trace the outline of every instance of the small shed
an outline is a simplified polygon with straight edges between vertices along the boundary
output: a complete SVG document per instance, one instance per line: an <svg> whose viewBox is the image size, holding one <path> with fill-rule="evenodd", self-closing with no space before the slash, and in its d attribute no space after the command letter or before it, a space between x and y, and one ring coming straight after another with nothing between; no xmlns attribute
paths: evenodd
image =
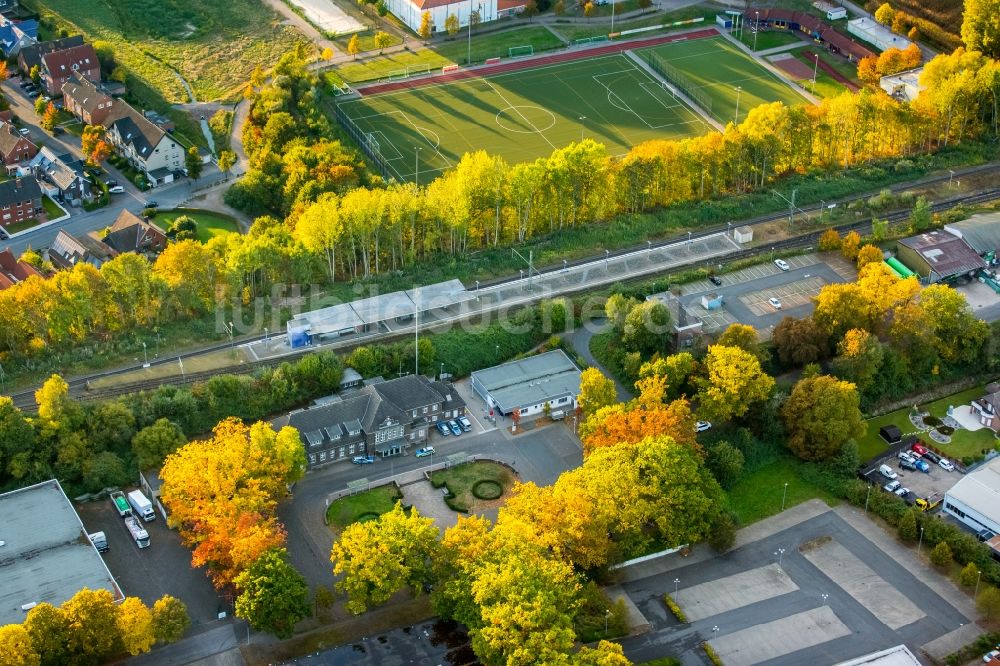
<svg viewBox="0 0 1000 666"><path fill-rule="evenodd" d="M749 226L742 226L735 229L734 232L733 237L735 241L742 244L751 242L753 239L753 229Z"/></svg>
<svg viewBox="0 0 1000 666"><path fill-rule="evenodd" d="M879 430L879 436L891 445L901 441L902 435L901 430L895 425L890 424L881 427Z"/></svg>
<svg viewBox="0 0 1000 666"><path fill-rule="evenodd" d="M707 310L721 309L723 302L723 297L715 292L705 293L701 298L701 305Z"/></svg>

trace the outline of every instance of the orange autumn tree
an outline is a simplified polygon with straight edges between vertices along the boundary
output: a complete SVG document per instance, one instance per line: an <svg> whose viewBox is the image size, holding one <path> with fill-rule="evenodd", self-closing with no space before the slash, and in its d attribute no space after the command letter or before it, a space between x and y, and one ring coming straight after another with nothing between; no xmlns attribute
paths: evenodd
<svg viewBox="0 0 1000 666"><path fill-rule="evenodd" d="M170 522L177 526L185 543L193 549L192 566L206 565L217 588L226 585L265 551L284 543L284 530L275 517L277 503L287 492L287 485L301 478L305 468L304 453L296 430L287 426L277 433L266 422L248 426L233 418L218 423L211 439L189 443L167 458L162 470L162 500L170 512Z"/></svg>
<svg viewBox="0 0 1000 666"><path fill-rule="evenodd" d="M620 403L601 408L581 425L580 435L584 445L584 455L590 455L595 449L622 443L635 443L649 436L667 435L680 444L695 447L695 421L688 402L682 399L668 403L664 402L667 377L660 375L650 375L639 380L636 385L640 393L638 397L627 403Z"/></svg>

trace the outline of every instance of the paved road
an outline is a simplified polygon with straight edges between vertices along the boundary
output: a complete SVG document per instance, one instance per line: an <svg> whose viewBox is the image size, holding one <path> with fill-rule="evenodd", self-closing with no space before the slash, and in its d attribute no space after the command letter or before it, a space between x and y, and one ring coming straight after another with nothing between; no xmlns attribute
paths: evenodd
<svg viewBox="0 0 1000 666"><path fill-rule="evenodd" d="M324 523L326 500L330 493L346 489L349 481L366 477L373 482L409 471L418 470L429 465L428 459L406 455L379 460L373 465L358 466L347 463L337 463L309 474L293 488L293 500L279 506L279 517L288 532L288 547L292 561L312 585L331 585L333 580L329 556L334 536ZM506 430L493 430L476 435L442 438L435 435L431 440L438 459L456 453L479 454L510 464L523 481L532 481L539 485L550 485L564 471L582 465L582 448L565 424L555 424L512 437ZM476 412L478 406L470 405L470 411Z"/></svg>
<svg viewBox="0 0 1000 666"><path fill-rule="evenodd" d="M618 402L628 402L634 397L618 379L594 357L590 349L590 341L595 334L603 332L602 324L606 326L607 320L593 320L573 330L569 338L574 349L584 360L589 366L597 368L607 377L612 378L615 384Z"/></svg>

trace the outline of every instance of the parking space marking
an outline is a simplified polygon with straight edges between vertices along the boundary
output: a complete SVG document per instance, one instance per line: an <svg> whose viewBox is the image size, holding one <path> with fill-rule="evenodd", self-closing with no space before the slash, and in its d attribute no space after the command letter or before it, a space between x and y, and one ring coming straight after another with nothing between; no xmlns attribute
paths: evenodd
<svg viewBox="0 0 1000 666"><path fill-rule="evenodd" d="M673 597L691 621L703 619L799 590L798 586L776 562L771 564L713 580L679 590Z"/></svg>
<svg viewBox="0 0 1000 666"><path fill-rule="evenodd" d="M766 661L839 638L850 635L851 631L834 613L827 605L817 608L714 638L710 642L722 661L729 666L748 666Z"/></svg>

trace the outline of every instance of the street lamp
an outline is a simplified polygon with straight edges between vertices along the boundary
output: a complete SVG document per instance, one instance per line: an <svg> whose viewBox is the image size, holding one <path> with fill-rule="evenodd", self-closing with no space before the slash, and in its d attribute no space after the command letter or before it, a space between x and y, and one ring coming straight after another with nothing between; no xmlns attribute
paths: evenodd
<svg viewBox="0 0 1000 666"><path fill-rule="evenodd" d="M0 393L5 393L5 377L4 372L2 368L2 366L0 366Z"/></svg>
<svg viewBox="0 0 1000 666"><path fill-rule="evenodd" d="M784 509L787 492L788 482L785 482L784 485L783 494L782 498L781 511L785 510Z"/></svg>
<svg viewBox="0 0 1000 666"><path fill-rule="evenodd" d="M973 600L975 601L977 599L978 593L978 589L981 577L982 572L977 570L977 579L974 594Z"/></svg>
<svg viewBox="0 0 1000 666"><path fill-rule="evenodd" d="M581 132L580 139L581 143L584 139L584 130L585 126L584 124L587 117L585 116L580 116L579 118L580 124L580 128Z"/></svg>
<svg viewBox="0 0 1000 666"><path fill-rule="evenodd" d="M827 600L829 595L827 593L823 593L821 596L823 600L824 604L825 604Z"/></svg>
<svg viewBox="0 0 1000 666"><path fill-rule="evenodd" d="M742 89L741 86L737 86L735 89L737 93L736 100L736 106L734 124L738 124L739 107L739 103L740 95Z"/></svg>
<svg viewBox="0 0 1000 666"><path fill-rule="evenodd" d="M147 346L145 342L143 340L142 344L144 355L144 359L143 368L148 368L150 365L148 361Z"/></svg>
<svg viewBox="0 0 1000 666"><path fill-rule="evenodd" d="M231 343L231 351L235 354L234 335L234 325L232 321L230 321L227 326L224 322L224 327L230 339Z"/></svg>
<svg viewBox="0 0 1000 666"><path fill-rule="evenodd" d="M757 37L759 30L759 11L755 11L755 15L754 40L754 45L753 49L756 53L757 49Z"/></svg>
<svg viewBox="0 0 1000 666"><path fill-rule="evenodd" d="M922 539L924 531L923 527L920 528L920 533L918 543L918 555L919 555L922 543Z"/></svg>
<svg viewBox="0 0 1000 666"><path fill-rule="evenodd" d="M495 345L496 353L498 361L500 357L500 352L499 345Z"/></svg>
<svg viewBox="0 0 1000 666"><path fill-rule="evenodd" d="M268 329L266 326L264 329L264 341L265 345L267 344L268 340Z"/></svg>
<svg viewBox="0 0 1000 666"><path fill-rule="evenodd" d="M605 635L607 635L608 631L608 623L611 612L610 609L607 609L605 615Z"/></svg>
<svg viewBox="0 0 1000 666"><path fill-rule="evenodd" d="M865 510L865 514L867 513L870 496L872 488L871 484L870 486L869 484L868 491L866 497Z"/></svg>
<svg viewBox="0 0 1000 666"><path fill-rule="evenodd" d="M783 548L779 548L774 554L774 555L778 556L778 562L779 566L781 566L783 554L787 550Z"/></svg>
<svg viewBox="0 0 1000 666"><path fill-rule="evenodd" d="M678 586L680 581L679 578L675 578L673 582L674 582L675 586L675 595L677 594L678 590Z"/></svg>
<svg viewBox="0 0 1000 666"><path fill-rule="evenodd" d="M419 187L419 156L421 148L419 146L415 148L415 184Z"/></svg>
<svg viewBox="0 0 1000 666"><path fill-rule="evenodd" d="M605 265L607 271L609 268L608 264L609 260L609 254L610 254L609 250L605 249L606 254L606 258Z"/></svg>
<svg viewBox="0 0 1000 666"><path fill-rule="evenodd" d="M689 231L688 234L687 244L690 246L692 238L692 232Z"/></svg>
<svg viewBox="0 0 1000 666"><path fill-rule="evenodd" d="M819 56L818 52L813 54L815 60L814 65L814 71L812 79L812 94L815 95L815 89L818 66Z"/></svg>

